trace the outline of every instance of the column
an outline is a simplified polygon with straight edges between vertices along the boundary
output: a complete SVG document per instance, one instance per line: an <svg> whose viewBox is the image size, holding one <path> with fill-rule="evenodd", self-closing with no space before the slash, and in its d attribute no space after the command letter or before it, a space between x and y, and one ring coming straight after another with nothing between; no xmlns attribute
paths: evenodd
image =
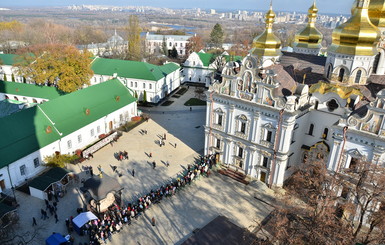
<svg viewBox="0 0 385 245"><path fill-rule="evenodd" d="M250 130L251 132L251 138L250 138L252 142L256 142L257 133L258 127L258 122L260 115L260 113L259 112L255 112L254 115L252 125L252 130Z"/></svg>
<svg viewBox="0 0 385 245"><path fill-rule="evenodd" d="M235 106L234 105L230 105L230 107L229 107L227 115L228 115L227 120L226 127L227 125L226 132L228 134L232 134L233 120L234 122L233 118L234 110Z"/></svg>
<svg viewBox="0 0 385 245"><path fill-rule="evenodd" d="M207 127L211 127L212 126L211 123L212 112L213 113L211 110L212 110L211 106L213 102L209 100L207 100L206 113L206 123ZM209 93L206 93L206 95L209 99Z"/></svg>
<svg viewBox="0 0 385 245"><path fill-rule="evenodd" d="M254 163L256 148L253 146L249 146L248 149L248 156L247 163L245 171L248 175L252 176L252 174L254 167Z"/></svg>
<svg viewBox="0 0 385 245"><path fill-rule="evenodd" d="M223 157L224 164L230 164L230 156L232 153L232 140L229 138L227 138L224 140L225 144L224 149L225 149Z"/></svg>
<svg viewBox="0 0 385 245"><path fill-rule="evenodd" d="M332 147L330 157L327 166L328 169L331 170L336 171L337 169L338 163L340 159L341 149L341 140L337 139L336 138L333 142L333 146Z"/></svg>
<svg viewBox="0 0 385 245"><path fill-rule="evenodd" d="M210 130L207 126L205 129L205 140L204 155L206 155L210 153L209 151L210 143L210 136L209 132Z"/></svg>

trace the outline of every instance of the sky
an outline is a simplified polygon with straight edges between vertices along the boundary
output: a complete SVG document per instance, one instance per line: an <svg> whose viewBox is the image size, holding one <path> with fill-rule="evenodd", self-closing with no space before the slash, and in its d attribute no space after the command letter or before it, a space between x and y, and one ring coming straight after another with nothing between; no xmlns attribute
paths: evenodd
<svg viewBox="0 0 385 245"><path fill-rule="evenodd" d="M0 7L22 7L27 6L31 7L50 6L58 6L79 5L84 4L88 5L131 6L148 6L174 8L190 8L213 9L256 10L267 10L271 0L242 0L238 1L230 0L0 0ZM317 0L317 6L320 13L349 14L353 0ZM313 2L313 0L273 0L273 9L276 11L289 11L306 12Z"/></svg>

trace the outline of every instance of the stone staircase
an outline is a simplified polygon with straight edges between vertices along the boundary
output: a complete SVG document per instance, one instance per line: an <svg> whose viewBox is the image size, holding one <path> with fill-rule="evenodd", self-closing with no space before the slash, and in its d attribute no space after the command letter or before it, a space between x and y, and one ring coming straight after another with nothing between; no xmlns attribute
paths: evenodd
<svg viewBox="0 0 385 245"><path fill-rule="evenodd" d="M248 183L250 182L246 180L246 176L245 174L229 168L225 168L227 169L219 169L218 172L219 173L223 175L227 176L233 179L246 185L250 184Z"/></svg>

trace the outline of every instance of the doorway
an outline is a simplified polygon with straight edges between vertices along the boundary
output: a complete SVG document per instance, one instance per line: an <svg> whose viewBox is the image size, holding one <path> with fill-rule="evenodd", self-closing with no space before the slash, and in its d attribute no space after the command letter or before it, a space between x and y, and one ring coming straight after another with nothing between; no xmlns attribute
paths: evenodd
<svg viewBox="0 0 385 245"><path fill-rule="evenodd" d="M260 172L260 181L264 183L266 182L266 172Z"/></svg>
<svg viewBox="0 0 385 245"><path fill-rule="evenodd" d="M0 187L2 191L6 189L5 185L5 181L3 180L1 180L0 183Z"/></svg>

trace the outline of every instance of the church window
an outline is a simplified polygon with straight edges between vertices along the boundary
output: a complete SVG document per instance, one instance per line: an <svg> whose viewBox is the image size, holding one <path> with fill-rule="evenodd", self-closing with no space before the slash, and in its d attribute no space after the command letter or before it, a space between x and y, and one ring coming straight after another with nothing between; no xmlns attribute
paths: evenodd
<svg viewBox="0 0 385 245"><path fill-rule="evenodd" d="M269 158L265 156L263 156L262 165L263 167L267 168L268 166L268 162Z"/></svg>
<svg viewBox="0 0 385 245"><path fill-rule="evenodd" d="M17 102L19 99L15 96L14 97L14 98Z"/></svg>
<svg viewBox="0 0 385 245"><path fill-rule="evenodd" d="M265 140L269 142L273 141L272 140L272 131L268 130L266 134L266 139Z"/></svg>
<svg viewBox="0 0 385 245"><path fill-rule="evenodd" d="M93 137L95 135L94 130L95 129L91 129L90 132L91 137Z"/></svg>
<svg viewBox="0 0 385 245"><path fill-rule="evenodd" d="M222 126L222 124L223 116L218 114L217 120L217 124L221 126Z"/></svg>
<svg viewBox="0 0 385 245"><path fill-rule="evenodd" d="M133 82L131 80L130 85L131 83L131 87L133 87Z"/></svg>
<svg viewBox="0 0 385 245"><path fill-rule="evenodd" d="M317 110L318 110L319 102L320 101L316 101L315 104L314 109Z"/></svg>
<svg viewBox="0 0 385 245"><path fill-rule="evenodd" d="M357 167L358 163L359 160L356 158L351 158L350 164L349 167L350 170L355 171Z"/></svg>
<svg viewBox="0 0 385 245"><path fill-rule="evenodd" d="M143 85L143 89L147 88L146 87L144 82Z"/></svg>
<svg viewBox="0 0 385 245"><path fill-rule="evenodd" d="M220 149L221 140L220 139L216 139L216 148Z"/></svg>
<svg viewBox="0 0 385 245"><path fill-rule="evenodd" d="M244 150L242 147L238 147L238 152L237 156L243 158L243 154Z"/></svg>
<svg viewBox="0 0 385 245"><path fill-rule="evenodd" d="M72 148L72 142L73 141L69 140L67 142L67 148L70 149Z"/></svg>
<svg viewBox="0 0 385 245"><path fill-rule="evenodd" d="M356 74L355 81L355 83L359 84L357 83L359 83L361 79L362 71L360 70L358 70Z"/></svg>
<svg viewBox="0 0 385 245"><path fill-rule="evenodd" d="M328 128L325 128L322 136L322 139L327 139L328 133Z"/></svg>
<svg viewBox="0 0 385 245"><path fill-rule="evenodd" d="M344 77L345 70L346 69L342 68L339 70L338 81L341 82L342 82Z"/></svg>
<svg viewBox="0 0 385 245"><path fill-rule="evenodd" d="M308 133L309 135L313 135L314 125L315 124L310 124L309 130Z"/></svg>
<svg viewBox="0 0 385 245"><path fill-rule="evenodd" d="M246 133L246 122L242 122L241 125L240 132L242 133Z"/></svg>
<svg viewBox="0 0 385 245"><path fill-rule="evenodd" d="M378 53L375 57L373 65L373 72L376 73L377 73L378 65L382 55L380 54L382 53Z"/></svg>
<svg viewBox="0 0 385 245"><path fill-rule="evenodd" d="M152 84L149 84L149 89L152 89Z"/></svg>
<svg viewBox="0 0 385 245"><path fill-rule="evenodd" d="M97 132L99 135L100 131L100 126L97 126Z"/></svg>
<svg viewBox="0 0 385 245"><path fill-rule="evenodd" d="M329 111L332 112L339 107L335 99L330 100L328 103L327 101L327 106Z"/></svg>

